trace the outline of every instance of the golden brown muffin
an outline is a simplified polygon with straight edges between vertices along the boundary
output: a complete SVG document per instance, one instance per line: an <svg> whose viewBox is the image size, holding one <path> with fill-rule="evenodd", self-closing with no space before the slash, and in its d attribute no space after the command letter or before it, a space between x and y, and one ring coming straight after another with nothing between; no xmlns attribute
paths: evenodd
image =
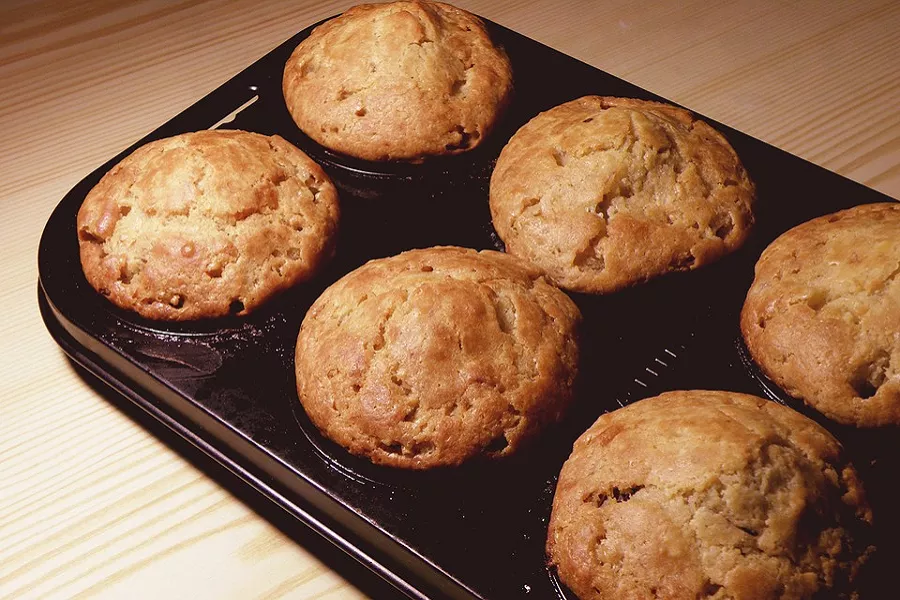
<svg viewBox="0 0 900 600"><path fill-rule="evenodd" d="M608 293L668 272L698 268L741 246L753 222L754 187L733 149L722 135L687 111L670 105L633 99L587 96L561 105L536 116L513 136L499 157L490 183L490 204L494 227L509 252L539 265L561 288L590 293Z"/></svg>
<svg viewBox="0 0 900 600"><path fill-rule="evenodd" d="M327 436L353 453L381 464L416 469L458 464L475 456L506 457L548 425L559 420L571 401L578 360L576 330L581 315L575 304L562 292L545 281L535 269L503 253L448 247L408 251L390 258L373 260L334 283L311 307L301 326L296 349L296 373L299 398L313 423Z"/></svg>
<svg viewBox="0 0 900 600"><path fill-rule="evenodd" d="M839 443L819 425L784 406L749 395L710 391L678 391L643 400L600 417L577 441L562 470L554 499L547 543L548 554L562 581L583 600L640 599L790 600L817 597L850 597L857 569L873 549L858 539L867 535L872 514L854 468L845 461Z"/></svg>
<svg viewBox="0 0 900 600"><path fill-rule="evenodd" d="M316 28L296 49L285 66L283 85L286 105L300 129L318 143L337 152L368 160L417 160L429 156L455 154L476 147L487 136L508 103L512 89L512 70L505 52L493 44L481 20L467 12L447 4L419 1L359 5Z"/></svg>
<svg viewBox="0 0 900 600"><path fill-rule="evenodd" d="M332 252L339 214L336 190L319 166L296 148L279 137L225 130L190 133L155 141L140 148L113 167L87 195L76 219L82 264L88 283L117 305L151 319L178 321L249 313L279 291L311 277Z"/></svg>
<svg viewBox="0 0 900 600"><path fill-rule="evenodd" d="M863 427L900 424L900 248L900 204L880 203L860 206L808 221L783 234L764 251L756 265L756 275L742 310L741 329L749 351L764 373L791 395L800 398L832 420Z"/></svg>

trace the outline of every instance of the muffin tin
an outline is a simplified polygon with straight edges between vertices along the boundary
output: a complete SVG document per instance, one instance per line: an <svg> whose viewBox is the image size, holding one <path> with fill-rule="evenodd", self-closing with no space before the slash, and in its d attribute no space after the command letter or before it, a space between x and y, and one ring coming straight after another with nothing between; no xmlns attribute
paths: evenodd
<svg viewBox="0 0 900 600"><path fill-rule="evenodd" d="M413 248L448 244L479 248L503 248L492 228L487 199L490 171L501 148L513 132L538 112L585 94L661 98L496 24L488 23L492 36L509 52L516 78L515 98L503 122L481 146L469 153L419 164L377 164L336 156L305 137L292 122L281 95L282 67L293 49L313 28L300 32L215 91L86 177L63 198L47 222L39 248L39 305L50 333L72 358L412 598L572 598L546 567L544 541L556 478L575 438L602 413L667 390L703 388L755 393L782 402L821 422L845 444L867 487L875 513L878 551L861 586L875 596L898 554L900 524L891 507L898 497L895 472L900 463L895 430L859 431L829 423L782 392L756 369L741 342L737 318L759 254L777 235L805 220L856 204L891 200L883 195L708 119L732 143L758 187L757 224L748 243L738 252L698 271L666 276L623 292L601 297L571 294L584 314L581 373L575 404L565 421L511 459L426 472L395 471L355 458L321 436L308 420L296 397L292 362L296 336L305 311L326 286L367 260ZM283 136L323 166L340 191L342 217L336 257L319 277L288 292L250 317L189 324L156 324L115 308L88 286L80 267L74 218L86 194L116 162L147 141L217 125L238 108L243 109L221 126Z"/></svg>

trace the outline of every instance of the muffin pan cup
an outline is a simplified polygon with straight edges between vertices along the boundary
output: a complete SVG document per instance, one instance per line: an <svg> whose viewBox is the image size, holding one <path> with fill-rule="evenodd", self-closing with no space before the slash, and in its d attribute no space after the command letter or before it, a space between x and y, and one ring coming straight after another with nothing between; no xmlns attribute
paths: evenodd
<svg viewBox="0 0 900 600"><path fill-rule="evenodd" d="M757 225L742 250L695 272L671 275L607 296L572 295L584 314L581 373L574 405L567 418L517 455L501 461L478 461L453 469L412 472L379 467L352 456L323 437L311 425L297 399L293 366L296 337L307 308L329 284L366 261L414 248L448 244L478 248L503 248L491 226L488 198L489 177L499 151L515 130L539 112L586 94L664 99L495 24L487 23L493 37L509 52L516 79L514 100L502 122L477 150L415 164L375 164L334 155L310 140L292 122L280 91L284 61L312 27L285 42L215 91L86 177L63 198L46 223L39 249L39 305L48 330L67 354L101 379L412 598L534 598L573 597L546 567L544 543L556 478L575 438L602 413L667 390L703 388L753 393L783 402L822 423L843 442L865 482L875 514L878 550L861 582L863 590L878 591L896 557L900 526L891 505L899 499L895 473L900 462L895 427L862 432L830 423L781 391L756 370L740 340L738 317L759 253L780 233L811 218L854 205L890 198L708 119L732 143L758 187ZM115 163L147 141L215 126L241 106L245 108L221 126L283 136L321 164L339 189L342 214L336 256L318 277L287 292L249 317L180 324L154 323L115 308L88 285L80 268L75 217L86 194Z"/></svg>

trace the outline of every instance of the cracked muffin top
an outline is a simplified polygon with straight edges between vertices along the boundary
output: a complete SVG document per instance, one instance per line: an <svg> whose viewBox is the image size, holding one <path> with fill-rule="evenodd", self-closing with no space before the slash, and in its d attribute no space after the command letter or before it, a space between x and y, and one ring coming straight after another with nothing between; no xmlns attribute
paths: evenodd
<svg viewBox="0 0 900 600"><path fill-rule="evenodd" d="M88 283L115 304L150 319L179 321L250 313L279 291L311 277L332 252L339 214L336 190L319 166L296 148L277 136L269 137L249 132L220 130L189 133L145 144L112 168L88 194L76 217L81 261Z"/></svg>
<svg viewBox="0 0 900 600"><path fill-rule="evenodd" d="M449 247L413 250L388 258L373 260L340 279L319 297L303 320L296 347L297 393L312 422L327 436L350 451L380 464L415 469L457 465L475 456L506 457L548 425L559 420L570 403L578 359L576 330L581 318L578 308L563 292L546 282L536 269L504 253Z"/></svg>
<svg viewBox="0 0 900 600"><path fill-rule="evenodd" d="M295 50L285 65L283 87L286 104L297 126L313 140L334 151L372 161L398 160L417 161L426 157L459 153L476 147L488 135L508 103L512 89L512 70L505 52L493 44L481 20L467 12L447 4L418 1L359 5L316 28Z"/></svg>
<svg viewBox="0 0 900 600"><path fill-rule="evenodd" d="M734 150L722 135L687 111L667 104L632 99L588 96L555 107L533 118L512 137L499 156L490 184L490 206L494 226L509 252L539 265L559 286L578 292L608 293L669 272L698 268L741 246L752 226L755 189Z"/></svg>
<svg viewBox="0 0 900 600"><path fill-rule="evenodd" d="M562 581L583 600L615 598L644 599L784 600L853 597L855 574L873 548L864 541L870 536L871 512L854 468L846 462L839 444L824 428L787 407L749 395L711 391L675 391L638 402L600 417L577 441L559 476L549 527L547 552Z"/></svg>
<svg viewBox="0 0 900 600"><path fill-rule="evenodd" d="M900 424L900 246L900 203L878 203L863 205L808 221L779 236L762 254L755 268L755 279L747 295L741 316L741 329L749 351L764 373L791 395L801 399L831 419L847 424L866 427Z"/></svg>

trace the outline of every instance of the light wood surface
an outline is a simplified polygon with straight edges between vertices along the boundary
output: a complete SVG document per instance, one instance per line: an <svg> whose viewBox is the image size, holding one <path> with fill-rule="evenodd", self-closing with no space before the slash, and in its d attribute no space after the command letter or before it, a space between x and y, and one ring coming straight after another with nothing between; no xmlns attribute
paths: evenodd
<svg viewBox="0 0 900 600"><path fill-rule="evenodd" d="M2 260L0 314L0 597L203 598L329 598L384 597L388 592L358 566L239 487L184 444L156 439L160 430L72 366L45 331L36 307L36 249L44 222L63 194L94 168L189 105L297 31L348 6L349 2L226 0L135 1L107 0L4 0L0 5L0 179ZM893 0L768 2L745 0L567 2L459 0L457 4L764 140L900 199L900 3Z"/></svg>

